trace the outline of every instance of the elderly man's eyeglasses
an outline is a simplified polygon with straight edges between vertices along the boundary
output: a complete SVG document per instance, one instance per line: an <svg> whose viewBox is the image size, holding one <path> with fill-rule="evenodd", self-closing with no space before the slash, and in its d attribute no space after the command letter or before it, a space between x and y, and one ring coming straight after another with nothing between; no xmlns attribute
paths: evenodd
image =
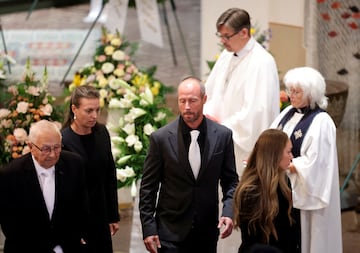
<svg viewBox="0 0 360 253"><path fill-rule="evenodd" d="M222 35L221 33L217 32L215 34L218 38L223 39L226 41L228 41L234 36L240 32L238 31L230 35Z"/></svg>
<svg viewBox="0 0 360 253"><path fill-rule="evenodd" d="M33 146L37 148L42 154L47 155L51 153L51 151L55 151L53 152L57 154L61 151L62 148L62 145L58 145L50 146L45 145L41 148L39 147L35 144L31 142Z"/></svg>

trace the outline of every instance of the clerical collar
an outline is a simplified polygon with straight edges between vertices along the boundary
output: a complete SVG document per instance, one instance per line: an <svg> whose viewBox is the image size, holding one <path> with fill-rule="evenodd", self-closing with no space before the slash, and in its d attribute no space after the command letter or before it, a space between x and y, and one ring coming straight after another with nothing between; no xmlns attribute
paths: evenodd
<svg viewBox="0 0 360 253"><path fill-rule="evenodd" d="M296 109L298 113L305 114L311 110L310 106L305 106L307 107L297 108Z"/></svg>
<svg viewBox="0 0 360 253"><path fill-rule="evenodd" d="M242 58L244 56L253 49L254 46L256 41L255 40L253 37L251 37L244 47L239 51L238 52L234 52L234 54L232 55Z"/></svg>

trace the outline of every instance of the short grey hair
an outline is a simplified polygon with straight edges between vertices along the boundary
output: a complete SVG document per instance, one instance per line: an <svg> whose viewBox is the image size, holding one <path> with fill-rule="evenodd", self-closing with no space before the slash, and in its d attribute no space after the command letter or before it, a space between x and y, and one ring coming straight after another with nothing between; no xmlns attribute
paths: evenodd
<svg viewBox="0 0 360 253"><path fill-rule="evenodd" d="M310 101L310 106L313 110L316 106L316 105L325 110L328 104L328 99L325 95L326 89L326 83L324 78L321 73L313 68L309 67L300 67L289 70L286 74L283 79L285 86L288 90L292 88L301 88L303 92L303 96Z"/></svg>
<svg viewBox="0 0 360 253"><path fill-rule="evenodd" d="M29 132L28 140L31 142L37 142L39 136L44 135L49 135L49 134L55 137L57 136L61 138L60 139L61 141L62 137L59 127L53 122L46 120L41 120L39 121L31 124L31 126Z"/></svg>

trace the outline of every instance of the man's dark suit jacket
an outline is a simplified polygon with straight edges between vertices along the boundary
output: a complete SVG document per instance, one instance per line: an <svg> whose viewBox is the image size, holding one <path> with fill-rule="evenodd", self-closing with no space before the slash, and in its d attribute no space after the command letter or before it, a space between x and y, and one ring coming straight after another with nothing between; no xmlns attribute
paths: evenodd
<svg viewBox="0 0 360 253"><path fill-rule="evenodd" d="M144 238L151 235L159 235L161 240L172 241L183 241L193 225L197 226L204 237L208 236L209 240L217 240L219 233L217 227L219 216L218 186L220 181L223 193L223 203L222 216L233 218L232 200L233 194L238 182L238 176L236 172L233 146L232 133L230 129L205 118L207 131L200 171L197 179L195 179L188 161L188 157L179 126L179 118L153 133L150 138L150 147L145 162L141 184L139 208L143 234ZM160 185L160 190L157 203L157 192Z"/></svg>
<svg viewBox="0 0 360 253"><path fill-rule="evenodd" d="M20 253L27 252L46 253L53 252L52 250L56 245L60 245L65 253L76 253L80 252L80 241L85 232L85 224L88 213L87 192L86 192L82 159L78 155L62 150L59 160L55 166L55 201L53 213L51 220L50 220L34 164L30 153L14 160L0 170L0 222L5 238L4 253Z"/></svg>

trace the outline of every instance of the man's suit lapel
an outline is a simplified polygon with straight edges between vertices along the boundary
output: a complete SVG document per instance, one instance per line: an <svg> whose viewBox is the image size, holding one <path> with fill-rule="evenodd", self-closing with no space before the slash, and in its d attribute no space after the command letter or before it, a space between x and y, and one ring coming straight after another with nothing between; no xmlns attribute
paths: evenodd
<svg viewBox="0 0 360 253"><path fill-rule="evenodd" d="M64 173L63 169L64 165L61 156L60 156L59 160L55 166L55 200L54 205L53 216L54 218L57 212L57 207L58 207L60 202L62 199L63 193L61 190L61 189L65 189L66 187L64 180Z"/></svg>
<svg viewBox="0 0 360 253"><path fill-rule="evenodd" d="M195 180L192 170L188 161L188 156L180 129L179 124L179 116L176 121L174 121L170 131L169 132L169 141L175 156L176 156L178 161L180 164L179 168L184 168L185 172L186 173Z"/></svg>
<svg viewBox="0 0 360 253"><path fill-rule="evenodd" d="M215 128L213 123L205 118L207 131L205 138L204 149L201 159L201 167L199 172L198 179L200 179L202 174L204 173L207 168L209 168L210 164L209 164L213 153L214 153L215 148L216 144L218 141L217 129Z"/></svg>

